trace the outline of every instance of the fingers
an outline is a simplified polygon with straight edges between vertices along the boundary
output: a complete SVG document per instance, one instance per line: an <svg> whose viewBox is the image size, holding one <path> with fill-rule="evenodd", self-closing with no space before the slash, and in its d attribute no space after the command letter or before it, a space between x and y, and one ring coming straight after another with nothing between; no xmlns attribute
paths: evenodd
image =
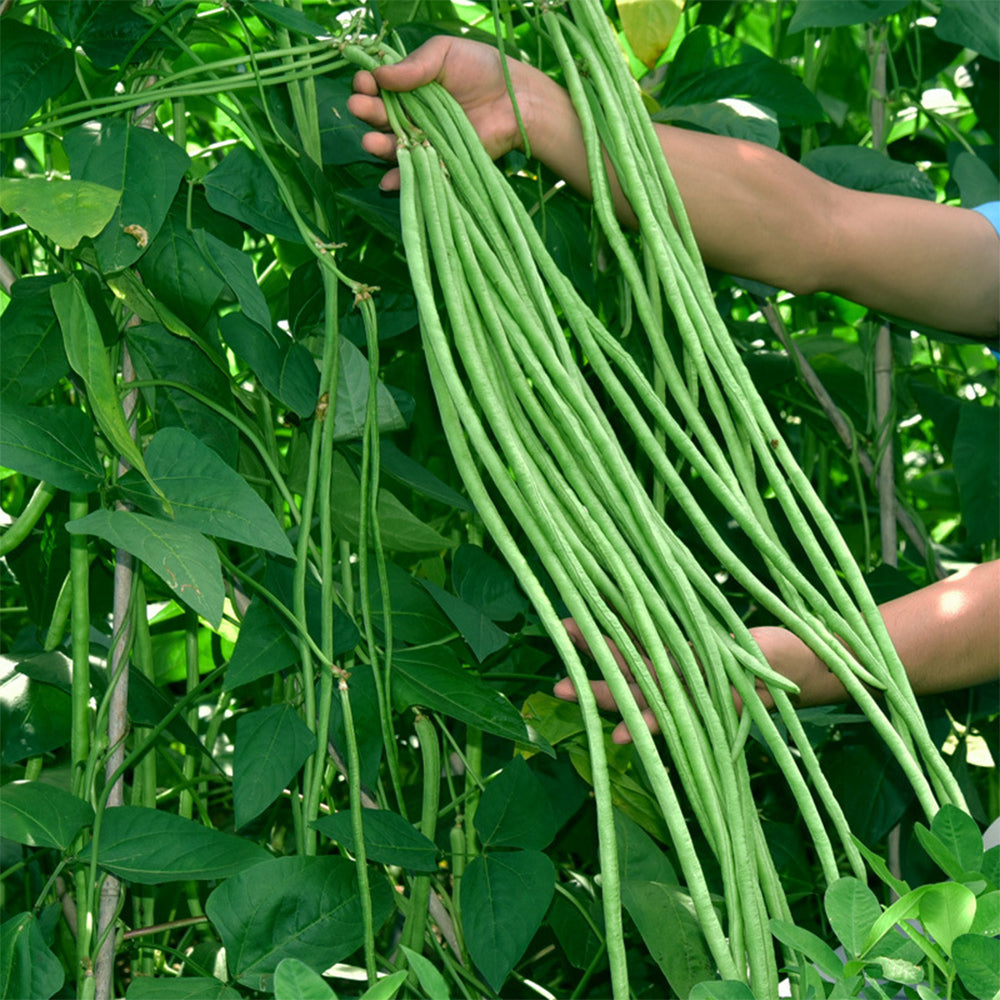
<svg viewBox="0 0 1000 1000"><path fill-rule="evenodd" d="M370 96L377 96L378 92L378 86L373 73L367 70L359 70L353 78L352 83L354 93Z"/></svg>
<svg viewBox="0 0 1000 1000"><path fill-rule="evenodd" d="M577 649L589 655L593 655L588 643L583 636L578 624L573 618L566 618L562 622L572 642ZM631 681L632 676L625 659L618 646L610 639L606 639L608 647L617 665L627 679Z"/></svg>
<svg viewBox="0 0 1000 1000"><path fill-rule="evenodd" d="M626 724L623 722L617 725L612 734L612 742L618 745L624 745L633 742L633 738L631 733ZM653 736L657 735L660 731L652 712L650 709L644 709L641 713L645 724Z"/></svg>
<svg viewBox="0 0 1000 1000"><path fill-rule="evenodd" d="M367 132L362 136L361 143L365 151L388 161L394 161L396 157L397 140L394 134L379 132Z"/></svg>
<svg viewBox="0 0 1000 1000"><path fill-rule="evenodd" d="M616 710L618 706L606 682L596 681L590 683L598 707L608 710ZM660 731L653 713L648 707L637 685L629 684L630 689L641 711L643 720L652 735L657 735ZM574 702L578 701L578 696L574 685L570 678L563 678L554 685L553 692L556 696L564 700ZM613 742L617 744L626 744L632 742L632 736L626 724L622 722L614 730L612 736Z"/></svg>
<svg viewBox="0 0 1000 1000"><path fill-rule="evenodd" d="M382 130L387 129L389 125L384 103L379 97L361 92L356 92L348 98L347 107L350 113L371 127Z"/></svg>
<svg viewBox="0 0 1000 1000"><path fill-rule="evenodd" d="M374 72L374 80L380 88L393 92L409 91L439 78L443 70L444 62L453 40L448 37L437 35L431 38L398 63L380 66Z"/></svg>

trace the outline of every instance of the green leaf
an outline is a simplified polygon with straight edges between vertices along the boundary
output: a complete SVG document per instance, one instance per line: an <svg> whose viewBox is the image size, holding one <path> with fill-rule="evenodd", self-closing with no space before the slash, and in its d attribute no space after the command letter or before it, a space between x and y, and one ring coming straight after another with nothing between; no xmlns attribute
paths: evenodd
<svg viewBox="0 0 1000 1000"><path fill-rule="evenodd" d="M329 37L331 31L306 17L299 11L262 0L250 0L249 5L259 16L279 26L312 38L318 38Z"/></svg>
<svg viewBox="0 0 1000 1000"><path fill-rule="evenodd" d="M776 939L793 950L800 953L828 977L836 981L842 979L844 974L844 964L830 946L811 931L788 922L772 918L769 924L771 932Z"/></svg>
<svg viewBox="0 0 1000 1000"><path fill-rule="evenodd" d="M6 18L0 36L0 133L20 129L45 101L58 95L70 84L74 75L74 58L72 50L64 46L50 34L12 18Z"/></svg>
<svg viewBox="0 0 1000 1000"><path fill-rule="evenodd" d="M486 785L475 814L474 825L487 847L515 847L542 850L551 843L556 831L551 807L545 790L522 756L517 755Z"/></svg>
<svg viewBox="0 0 1000 1000"><path fill-rule="evenodd" d="M831 926L850 958L860 955L872 926L881 915L882 909L876 897L866 884L853 877L843 877L832 883L826 891L824 902L825 910Z"/></svg>
<svg viewBox="0 0 1000 1000"><path fill-rule="evenodd" d="M147 445L144 457L149 474L169 503L169 509L154 495L145 482L133 473L127 473L118 484L126 497L147 511L205 534L261 548L294 559L294 552L273 511L236 471L220 458L217 453L186 430L168 427L157 432Z"/></svg>
<svg viewBox="0 0 1000 1000"><path fill-rule="evenodd" d="M127 707L130 721L134 724L151 727L158 725L169 712L173 704L153 682L139 671L130 676ZM62 652L50 651L17 658L16 671L29 678L55 687L69 695L72 691L72 661ZM209 754L182 715L176 717L167 725L166 734L192 751ZM91 663L90 674L94 697L101 699L107 690L106 668Z"/></svg>
<svg viewBox="0 0 1000 1000"><path fill-rule="evenodd" d="M1000 199L1000 185L996 176L984 160L970 152L963 151L958 154L952 166L952 179L959 189L962 207L973 208Z"/></svg>
<svg viewBox="0 0 1000 1000"><path fill-rule="evenodd" d="M216 978L186 976L182 978L159 978L137 977L132 980L125 994L126 1000L240 1000L240 994Z"/></svg>
<svg viewBox="0 0 1000 1000"><path fill-rule="evenodd" d="M152 727L158 725L173 707L173 699L140 672L136 671L130 677L128 689L128 710L130 721L136 724ZM211 755L190 727L183 715L176 715L166 728L166 734L189 749L204 754L211 760ZM107 688L106 669L91 666L91 677L95 690L103 695ZM21 662L18 669L25 670L26 664Z"/></svg>
<svg viewBox="0 0 1000 1000"><path fill-rule="evenodd" d="M81 238L97 236L110 221L122 192L86 181L38 177L40 178L5 179L0 195L0 208L5 212L19 215L28 226L48 237L61 247L68 249L76 248Z"/></svg>
<svg viewBox="0 0 1000 1000"><path fill-rule="evenodd" d="M194 242L219 276L226 282L235 294L246 317L270 333L272 326L272 320L267 301L259 286L250 257L203 229L197 229L192 234Z"/></svg>
<svg viewBox="0 0 1000 1000"><path fill-rule="evenodd" d="M409 552L434 552L450 548L454 543L420 520L404 506L397 496L382 488L378 496L377 509L382 544L388 551ZM344 457L339 452L334 456L332 493L333 521L336 533L356 545L359 541L361 485L358 479Z"/></svg>
<svg viewBox="0 0 1000 1000"><path fill-rule="evenodd" d="M690 896L677 885L650 881L628 881L622 883L622 901L640 933L652 958L656 961L671 987L674 995L688 996L697 983L711 979L715 972L715 964L710 953Z"/></svg>
<svg viewBox="0 0 1000 1000"><path fill-rule="evenodd" d="M984 852L982 835L976 822L966 812L951 804L945 804L932 819L930 830L938 840L950 853L964 872L978 872L982 864Z"/></svg>
<svg viewBox="0 0 1000 1000"><path fill-rule="evenodd" d="M106 274L130 266L141 257L148 243L159 231L190 162L186 153L158 131L142 128L117 119L86 122L67 133L63 141L74 178L93 182L122 192L121 201L106 228L93 240L99 266Z"/></svg>
<svg viewBox="0 0 1000 1000"><path fill-rule="evenodd" d="M405 955L409 965L416 975L421 989L421 995L428 1000L451 1000L450 992L447 982L430 960L401 944L401 949Z"/></svg>
<svg viewBox="0 0 1000 1000"><path fill-rule="evenodd" d="M511 637L496 625L481 611L428 580L421 578L420 583L434 599L458 630L478 662L482 662L491 655L506 646Z"/></svg>
<svg viewBox="0 0 1000 1000"><path fill-rule="evenodd" d="M623 881L634 882L655 882L663 884L679 884L674 867L659 846L640 826L619 810L614 810L615 833L621 877Z"/></svg>
<svg viewBox="0 0 1000 1000"><path fill-rule="evenodd" d="M292 564L268 557L264 581L265 586L276 599L287 608L292 608L295 602ZM360 638L359 630L353 620L336 606L333 610L333 653L335 657L354 649ZM323 617L322 597L320 586L311 580L306 583L306 610L309 633L318 644L322 643ZM298 637L292 624L286 625L293 637Z"/></svg>
<svg viewBox="0 0 1000 1000"><path fill-rule="evenodd" d="M185 207L178 204L179 198L174 203L158 233L137 265L143 281L156 298L195 331L202 329L214 305L226 287L218 272L205 257L186 225ZM192 207L196 218L212 212L205 202Z"/></svg>
<svg viewBox="0 0 1000 1000"><path fill-rule="evenodd" d="M370 787L375 787L379 780L379 769L382 757L383 745L381 734L381 704L374 671L371 665L357 662L351 671L349 687L351 710L351 722L358 747L361 782ZM335 697L331 706L330 740L346 754L349 737L341 698Z"/></svg>
<svg viewBox="0 0 1000 1000"><path fill-rule="evenodd" d="M838 27L856 24L872 23L896 13L908 6L910 0L798 0L791 20L788 26L788 33L794 33L810 28Z"/></svg>
<svg viewBox="0 0 1000 1000"><path fill-rule="evenodd" d="M909 884L893 875L889 869L885 860L871 850L856 837L852 837L856 846L864 857L875 874L900 897L907 894L910 890Z"/></svg>
<svg viewBox="0 0 1000 1000"><path fill-rule="evenodd" d="M870 951L886 933L890 931L896 924L915 916L918 911L922 897L931 889L932 885L922 885L902 896L885 909L881 915L871 928L862 951L862 957Z"/></svg>
<svg viewBox="0 0 1000 1000"><path fill-rule="evenodd" d="M389 438L381 441L380 456L382 473L400 482L426 497L437 500L455 509L469 511L474 510L473 505L463 496L417 462L401 451Z"/></svg>
<svg viewBox="0 0 1000 1000"><path fill-rule="evenodd" d="M336 994L322 976L297 958L285 958L280 961L275 969L274 980L275 1000L336 1000Z"/></svg>
<svg viewBox="0 0 1000 1000"><path fill-rule="evenodd" d="M350 76L345 75L336 77L316 77L316 90L318 123L321 146L322 163L340 165L358 162L379 163L378 159L363 149L360 138L368 128L347 110L347 100L353 91Z"/></svg>
<svg viewBox="0 0 1000 1000"><path fill-rule="evenodd" d="M369 368L367 359L349 340L340 336L339 343L340 354L338 372L338 382L334 428L334 441L341 441L361 437L365 427L367 411L369 386ZM377 424L380 434L403 429L407 424L394 398L383 383L379 381L376 388Z"/></svg>
<svg viewBox="0 0 1000 1000"><path fill-rule="evenodd" d="M479 675L460 666L454 654L444 646L431 649L397 651L393 657L393 698L398 709L414 706L423 706L498 736L517 742L529 743L554 756L549 744L530 731L521 715L500 692L488 686Z"/></svg>
<svg viewBox="0 0 1000 1000"><path fill-rule="evenodd" d="M701 130L754 142L776 149L780 140L780 129L774 112L759 104L739 98L722 98L711 102L669 107L658 111L652 115L652 120L663 123L681 123L692 125Z"/></svg>
<svg viewBox="0 0 1000 1000"><path fill-rule="evenodd" d="M983 544L997 537L1000 530L1000 520L997 516L996 498L1000 493L1000 407L971 403L961 404L953 451L953 464L958 487L962 518L967 531L967 541L971 544Z"/></svg>
<svg viewBox="0 0 1000 1000"><path fill-rule="evenodd" d="M394 639L406 643L421 645L438 642L453 635L454 628L418 580L391 561L387 566L389 589L389 606ZM380 631L384 628L384 615L385 607L377 574L371 574L369 593L373 622Z"/></svg>
<svg viewBox="0 0 1000 1000"><path fill-rule="evenodd" d="M699 25L685 36L671 61L662 93L655 95L662 106L672 106L705 103L721 99L742 98L773 111L783 126L809 124L826 118L817 98L784 66L753 46L746 44L710 25Z"/></svg>
<svg viewBox="0 0 1000 1000"><path fill-rule="evenodd" d="M49 684L32 680L18 672L10 671L0 683L0 732L2 739L0 746L0 762L7 765L54 750L67 744L70 738L71 718L70 697L63 691ZM4 667L9 666L9 661L0 661Z"/></svg>
<svg viewBox="0 0 1000 1000"><path fill-rule="evenodd" d="M946 953L950 954L953 941L957 937L967 933L972 925L976 909L976 898L972 891L960 883L950 882L931 886L919 901L919 917L926 931L933 937Z"/></svg>
<svg viewBox="0 0 1000 1000"><path fill-rule="evenodd" d="M97 456L93 426L87 415L77 408L64 405L30 406L8 400L0 394L0 465L46 482L59 489L82 493L96 489L104 481L104 471Z"/></svg>
<svg viewBox="0 0 1000 1000"><path fill-rule="evenodd" d="M216 629L221 621L225 596L218 553L214 545L200 533L182 525L123 510L97 510L83 518L67 523L68 532L95 535L128 552L143 562L162 579L178 599L186 603Z"/></svg>
<svg viewBox="0 0 1000 1000"><path fill-rule="evenodd" d="M920 843L929 858L950 878L961 880L965 870L951 851L929 830L921 823L915 823L913 829Z"/></svg>
<svg viewBox="0 0 1000 1000"><path fill-rule="evenodd" d="M892 160L874 150L856 146L827 146L813 150L802 158L801 163L816 174L842 186L858 190L913 197L932 201L936 199L937 193L933 183L926 175L913 165Z"/></svg>
<svg viewBox="0 0 1000 1000"><path fill-rule="evenodd" d="M940 12L937 18L934 30L939 38L973 50L995 61L1000 61L1000 13L996 4L984 3L980 0L942 0Z"/></svg>
<svg viewBox="0 0 1000 1000"><path fill-rule="evenodd" d="M240 982L254 989L269 991L277 964L284 958L298 958L318 972L345 958L363 944L364 932L354 863L344 858L329 856L291 856L273 859L243 871L214 890L206 902L206 912L226 948L227 962L231 973ZM372 903L374 926L378 930L394 907L392 891L384 880L373 880Z"/></svg>
<svg viewBox="0 0 1000 1000"><path fill-rule="evenodd" d="M510 569L490 556L479 546L464 543L456 551L452 559L452 582L456 592L461 599L476 608L495 621L509 621L521 614L528 608L528 602Z"/></svg>
<svg viewBox="0 0 1000 1000"><path fill-rule="evenodd" d="M112 445L131 466L148 478L142 454L130 433L119 400L115 378L97 321L80 283L74 276L65 282L54 286L50 290L51 299L61 327L66 355L72 368L80 375L86 387L89 403L99 426Z"/></svg>
<svg viewBox="0 0 1000 1000"><path fill-rule="evenodd" d="M301 243L302 237L283 203L277 183L261 159L244 145L237 145L204 179L205 194L212 208L249 225L261 232L270 234L285 240Z"/></svg>
<svg viewBox="0 0 1000 1000"><path fill-rule="evenodd" d="M145 885L191 880L222 879L265 861L270 857L263 848L245 839L209 828L178 815L138 806L121 806L105 810L101 827L97 856L98 864L123 879Z"/></svg>
<svg viewBox="0 0 1000 1000"><path fill-rule="evenodd" d="M257 816L274 801L317 747L316 737L290 704L282 703L244 715L237 720L233 762L233 792L236 829L240 829Z"/></svg>
<svg viewBox="0 0 1000 1000"><path fill-rule="evenodd" d="M838 748L838 752L824 763L824 772L838 801L842 805L849 827L858 838L866 843L877 843L900 819L911 801L912 792L896 761L881 740L862 740L856 743L848 743ZM856 786L857 774L865 774L866 786L870 793L863 796L850 794Z"/></svg>
<svg viewBox="0 0 1000 1000"><path fill-rule="evenodd" d="M870 961L880 969L882 978L899 983L914 985L923 981L925 977L921 966L903 959L880 956Z"/></svg>
<svg viewBox="0 0 1000 1000"><path fill-rule="evenodd" d="M297 661L299 655L298 650L278 616L262 598L254 597L240 625L240 631L226 671L224 689L230 690L277 672Z"/></svg>
<svg viewBox="0 0 1000 1000"><path fill-rule="evenodd" d="M66 851L80 830L93 822L94 812L90 804L56 786L38 781L16 781L0 787L0 810L3 814L3 835L5 839L30 846L53 847Z"/></svg>
<svg viewBox="0 0 1000 1000"><path fill-rule="evenodd" d="M132 359L140 378L175 381L191 388L213 401L224 411L233 412L234 406L229 379L200 348L190 341L171 333L160 324L142 324L127 332ZM230 465L236 464L239 445L238 431L231 422L181 389L169 388L142 389L160 427L175 426L182 427L215 451Z"/></svg>
<svg viewBox="0 0 1000 1000"><path fill-rule="evenodd" d="M969 933L980 934L988 936L1000 936L1000 890L993 890L977 896L976 914Z"/></svg>
<svg viewBox="0 0 1000 1000"><path fill-rule="evenodd" d="M73 44L81 46L95 65L101 68L109 68L119 64L148 31L150 22L128 6L101 0L47 0L47 10L59 28ZM152 46L159 37L158 32L135 52L132 62L148 57Z"/></svg>
<svg viewBox="0 0 1000 1000"><path fill-rule="evenodd" d="M990 885L995 888L1000 888L1000 844L996 844L984 852L983 860L981 866L981 873Z"/></svg>
<svg viewBox="0 0 1000 1000"><path fill-rule="evenodd" d="M407 970L402 970L380 979L363 994L360 1000L392 1000L407 979L408 974Z"/></svg>
<svg viewBox="0 0 1000 1000"><path fill-rule="evenodd" d="M470 956L491 987L498 992L510 972L524 953L545 916L554 891L555 868L547 856L537 851L515 851L478 855L468 866L461 881L459 892L463 928Z"/></svg>
<svg viewBox="0 0 1000 1000"><path fill-rule="evenodd" d="M952 951L952 957L963 984L977 1000L995 1000L1000 990L1000 937L986 937L975 934L965 934L954 939Z"/></svg>
<svg viewBox="0 0 1000 1000"><path fill-rule="evenodd" d="M30 913L21 913L5 921L0 927L0 996L7 998L30 998L34 1000L47 1000L62 989L65 977L62 965L46 944L35 916Z"/></svg>
<svg viewBox="0 0 1000 1000"><path fill-rule="evenodd" d="M382 193L371 188L351 189L338 188L335 194L336 199L352 212L357 214L363 222L401 242L401 226L398 199L386 199Z"/></svg>
<svg viewBox="0 0 1000 1000"><path fill-rule="evenodd" d="M368 860L416 871L436 871L439 851L434 843L399 814L383 809L363 809L362 816L366 854ZM354 853L355 844L351 809L345 809L314 821L311 825L329 838Z"/></svg>
<svg viewBox="0 0 1000 1000"><path fill-rule="evenodd" d="M750 988L743 982L731 980L723 981L703 981L696 984L689 995L689 1000L757 1000Z"/></svg>
<svg viewBox="0 0 1000 1000"><path fill-rule="evenodd" d="M582 971L588 969L592 963L603 963L604 945L602 930L604 921L602 908L589 881L583 875L574 875L573 879L562 884L566 892L555 894L545 921L555 936L563 958L573 967ZM567 894L573 899L573 903L568 901Z"/></svg>
<svg viewBox="0 0 1000 1000"><path fill-rule="evenodd" d="M7 401L31 402L53 387L69 368L60 327L49 294L52 286L63 278L45 277L22 277L11 286L11 300L0 318L0 353L4 361L0 368L0 392Z"/></svg>
<svg viewBox="0 0 1000 1000"><path fill-rule="evenodd" d="M304 418L312 416L317 406L319 385L319 371L311 354L303 345L282 334L280 342L268 331L239 313L229 313L223 319L220 325L223 338L241 360L250 367L266 389L295 413Z"/></svg>
<svg viewBox="0 0 1000 1000"><path fill-rule="evenodd" d="M585 730L582 713L578 705L539 691L532 694L523 702L522 715L531 728L553 746Z"/></svg>

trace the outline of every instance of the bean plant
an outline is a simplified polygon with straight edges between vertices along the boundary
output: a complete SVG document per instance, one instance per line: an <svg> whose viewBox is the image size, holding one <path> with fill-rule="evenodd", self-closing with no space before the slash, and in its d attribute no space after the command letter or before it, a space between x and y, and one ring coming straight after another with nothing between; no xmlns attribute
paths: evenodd
<svg viewBox="0 0 1000 1000"><path fill-rule="evenodd" d="M796 996L992 997L1000 991L1000 847L983 848L982 830L1000 814L996 686L915 699L872 608L962 566L997 557L1000 456L995 357L980 343L871 312L831 294L797 295L703 268L649 120L764 142L844 185L972 206L997 198L997 11L991 3L689 1L670 28L636 2L498 3L443 0L21 1L0 14L1 265L0 462L2 477L0 991L4 997L769 997L785 986ZM460 111L436 85L387 102L404 174L402 195L386 195L346 103L355 69L393 60L440 32L470 35L540 67L571 90L598 178L603 142L640 217L641 236L621 231L600 182L588 203L522 152L492 165ZM795 688L762 661L746 629L784 623L825 655L852 697L844 706L796 709ZM620 747L585 691L598 672L613 686L635 743ZM665 736L650 737L602 637L624 649ZM590 641L595 667L573 650L560 620L572 614ZM582 693L579 706L548 693L567 670ZM887 392L875 361L887 343L893 356ZM756 682L769 686L777 711L755 699ZM844 655L832 635L849 636L860 661Z"/></svg>

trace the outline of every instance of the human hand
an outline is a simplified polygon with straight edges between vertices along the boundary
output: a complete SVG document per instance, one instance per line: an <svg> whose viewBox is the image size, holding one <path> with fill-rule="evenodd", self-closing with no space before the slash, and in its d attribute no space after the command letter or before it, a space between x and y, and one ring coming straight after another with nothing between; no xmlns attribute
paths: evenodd
<svg viewBox="0 0 1000 1000"><path fill-rule="evenodd" d="M772 668L794 682L801 690L796 702L799 707L834 703L847 699L846 691L838 680L804 642L788 629L776 626L762 626L750 629L750 633ZM608 646L629 685L648 728L653 735L659 734L659 727L620 650L608 639ZM591 685L598 707L617 712L617 705L606 681L592 681ZM584 653L590 654L590 649L574 619L566 619L563 623L573 644ZM555 684L553 691L556 696L568 701L578 700L573 682L567 677ZM755 686L763 704L769 710L774 708L774 700L763 680L757 677ZM633 740L626 723L620 722L613 731L612 738L616 744L626 744ZM742 699L734 688L733 697L738 712L743 711ZM650 660L643 653L643 658L649 666Z"/></svg>
<svg viewBox="0 0 1000 1000"><path fill-rule="evenodd" d="M405 92L435 80L443 85L462 107L490 155L494 159L522 145L522 137L503 73L500 52L489 45L471 40L442 35L431 38L398 63L379 67L373 72L361 70L354 77L354 94L348 99L348 110L376 130L365 134L361 142L366 151L390 162L395 160L396 140L390 131L385 106L378 91ZM537 76L546 77L517 60L507 59L515 94L527 93ZM379 186L384 190L398 190L400 183L398 168L386 172Z"/></svg>

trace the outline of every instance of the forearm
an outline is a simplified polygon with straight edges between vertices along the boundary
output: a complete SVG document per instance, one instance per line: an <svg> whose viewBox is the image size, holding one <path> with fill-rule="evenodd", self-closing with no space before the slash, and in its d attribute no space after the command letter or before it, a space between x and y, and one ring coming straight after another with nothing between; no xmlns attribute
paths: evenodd
<svg viewBox="0 0 1000 1000"><path fill-rule="evenodd" d="M891 640L905 668L914 691L919 695L939 693L1000 679L1000 561L993 560L879 606ZM802 687L802 706L834 703L848 698L843 687L806 645L783 629L760 629L755 636L772 666L793 679Z"/></svg>
<svg viewBox="0 0 1000 1000"><path fill-rule="evenodd" d="M970 211L902 197L853 191L825 180L784 155L759 144L657 124L657 134L676 181L704 260L713 267L799 293L826 290L905 318L980 337L996 338L1000 319L1000 241L986 219ZM591 190L581 124L566 90L538 71L524 66L519 91L533 154L588 198ZM618 218L624 225L635 226L636 219L612 172L611 183Z"/></svg>
<svg viewBox="0 0 1000 1000"><path fill-rule="evenodd" d="M1000 561L991 561L880 606L881 614L917 694L928 694L951 690L1000 679Z"/></svg>

